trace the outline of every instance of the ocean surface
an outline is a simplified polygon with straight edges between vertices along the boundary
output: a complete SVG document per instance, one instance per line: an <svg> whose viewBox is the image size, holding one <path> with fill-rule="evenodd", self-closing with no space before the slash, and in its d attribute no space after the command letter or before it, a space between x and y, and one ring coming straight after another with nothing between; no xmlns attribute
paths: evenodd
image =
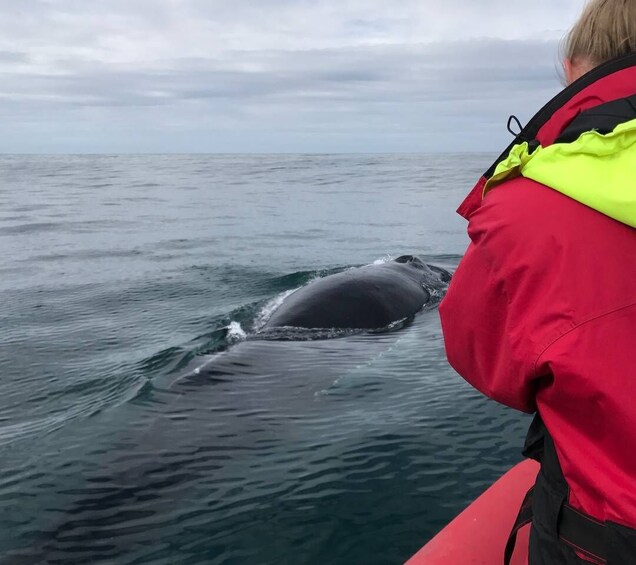
<svg viewBox="0 0 636 565"><path fill-rule="evenodd" d="M453 211L494 155L0 156L0 564L385 564L402 563L498 476L519 459L527 418L480 396L446 364L437 310L429 307L404 326L383 333L360 333L322 340L258 341L254 334L287 293L330 273L411 253L453 272L467 244L464 221Z"/></svg>

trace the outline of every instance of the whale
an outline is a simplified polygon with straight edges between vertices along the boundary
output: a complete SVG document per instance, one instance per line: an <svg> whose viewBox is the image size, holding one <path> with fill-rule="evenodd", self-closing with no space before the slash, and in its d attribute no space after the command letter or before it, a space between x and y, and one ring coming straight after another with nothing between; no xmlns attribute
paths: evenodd
<svg viewBox="0 0 636 565"><path fill-rule="evenodd" d="M412 317L431 301L431 296L446 288L451 275L441 268L427 265L417 256L405 255L391 261L354 268L316 280L290 294L273 313L264 326L264 330L283 327L317 329L352 329L369 330L385 328L396 322Z"/></svg>
<svg viewBox="0 0 636 565"><path fill-rule="evenodd" d="M171 554L193 554L203 562L227 554L227 542L222 529L245 511L255 515L254 524L266 524L272 512L281 512L278 499L265 499L263 493L282 486L301 502L312 519L321 520L308 468L320 469L332 445L356 466L370 430L383 430L387 421L403 429L385 393L409 395L420 386L421 374L436 374L438 367L429 365L425 349L421 356L405 356L416 347L433 348L432 359L441 359L443 348L437 317L432 310L444 294L451 274L410 255L385 263L353 268L314 280L287 296L266 323L272 327L333 327L369 329L386 327L403 318L414 317L410 331L344 332L340 339L302 339L303 333L289 332L290 340L258 339L258 332L222 351L194 356L189 366L156 377L144 385L133 399L86 420L83 425L60 429L68 445L68 450L41 450L49 472L37 497L27 497L0 517L0 530L9 531L20 520L29 519L29 532L20 538L0 540L0 565L43 563L53 558L70 565L106 559L110 562L149 562L157 553L157 528L143 522L150 519L158 524L183 521L191 535L172 535L169 540ZM2 462L17 470L25 466L23 452L8 450ZM397 380L384 378L398 362L413 368ZM248 537L249 558L258 561L261 539ZM330 422L339 422L342 435L335 438L320 435ZM249 489L243 488L260 468L260 479ZM359 487L352 473L351 489ZM361 419L361 401L366 408Z"/></svg>

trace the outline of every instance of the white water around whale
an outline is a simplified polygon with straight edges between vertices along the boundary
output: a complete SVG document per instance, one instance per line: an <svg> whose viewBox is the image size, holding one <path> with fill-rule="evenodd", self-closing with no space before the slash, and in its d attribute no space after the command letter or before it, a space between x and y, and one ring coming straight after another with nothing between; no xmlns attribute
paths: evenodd
<svg viewBox="0 0 636 565"><path fill-rule="evenodd" d="M299 287L294 289L288 290L281 293L266 303L259 312L258 312L254 321L254 328L257 332L262 329L275 311L275 310L281 306L284 300L302 287Z"/></svg>
<svg viewBox="0 0 636 565"><path fill-rule="evenodd" d="M242 329L240 322L232 321L228 327L228 343L233 344L243 340L247 337L247 333Z"/></svg>

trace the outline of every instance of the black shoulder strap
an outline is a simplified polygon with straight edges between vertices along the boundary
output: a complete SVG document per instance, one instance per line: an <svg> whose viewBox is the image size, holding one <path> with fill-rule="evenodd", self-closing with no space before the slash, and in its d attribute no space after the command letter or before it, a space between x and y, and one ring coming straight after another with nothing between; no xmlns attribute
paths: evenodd
<svg viewBox="0 0 636 565"><path fill-rule="evenodd" d="M636 119L636 95L613 101L594 107L579 114L562 133L555 143L570 143L575 141L584 133L594 130L601 134L606 134L610 133L619 125L631 120Z"/></svg>

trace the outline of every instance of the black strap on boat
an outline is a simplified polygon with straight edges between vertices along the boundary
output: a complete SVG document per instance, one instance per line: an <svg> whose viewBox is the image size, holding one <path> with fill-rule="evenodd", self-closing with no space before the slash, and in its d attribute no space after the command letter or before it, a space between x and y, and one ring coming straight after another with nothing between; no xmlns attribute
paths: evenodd
<svg viewBox="0 0 636 565"><path fill-rule="evenodd" d="M532 497L534 490L534 486L526 493L517 517L514 524L506 545L504 555L504 564L509 565L514 551L518 532L524 526L532 522L533 515L532 504Z"/></svg>
<svg viewBox="0 0 636 565"><path fill-rule="evenodd" d="M606 562L607 558L606 553L606 528L605 524L593 518L578 511L566 503L562 507L558 523L558 530L559 538L574 549L590 557L602 562Z"/></svg>
<svg viewBox="0 0 636 565"><path fill-rule="evenodd" d="M575 550L600 562L605 563L607 559L606 542L607 528L605 524L575 509L568 504L564 503L559 514L558 525L558 537ZM527 492L507 542L504 554L504 564L509 565L514 551L518 531L527 524L531 523L533 518L532 501L534 486Z"/></svg>

